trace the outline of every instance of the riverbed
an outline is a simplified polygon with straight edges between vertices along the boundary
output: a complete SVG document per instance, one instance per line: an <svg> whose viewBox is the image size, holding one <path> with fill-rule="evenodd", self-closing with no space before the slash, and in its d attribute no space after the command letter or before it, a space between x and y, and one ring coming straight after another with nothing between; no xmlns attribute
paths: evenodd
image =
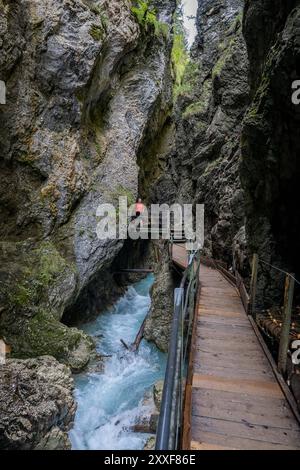
<svg viewBox="0 0 300 470"><path fill-rule="evenodd" d="M142 404L145 394L157 380L164 378L166 355L162 353L153 345L143 340L137 353L128 352L121 343L121 338L128 344L134 341L136 335L150 307L151 303L149 292L154 280L153 274L128 288L127 292L116 304L113 308L102 314L94 321L85 325L81 328L95 339L98 353L104 356L108 356L104 361L104 370L83 373L75 377L75 395L78 405L74 426L70 433L70 437L73 449L82 450L128 450L143 449L149 435L132 432L132 428L139 417L147 413L147 405Z"/></svg>

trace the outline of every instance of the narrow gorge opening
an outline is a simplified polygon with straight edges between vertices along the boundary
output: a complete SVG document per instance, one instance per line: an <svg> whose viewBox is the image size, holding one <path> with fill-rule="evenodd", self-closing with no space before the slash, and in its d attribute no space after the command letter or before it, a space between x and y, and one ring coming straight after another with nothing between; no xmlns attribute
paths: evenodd
<svg viewBox="0 0 300 470"><path fill-rule="evenodd" d="M174 387L163 407L171 418L184 411L172 434L188 429L187 437L170 438L163 448L250 447L294 446L300 430L291 416L281 412L270 396L291 408L296 419L300 402L300 369L292 351L300 337L299 242L300 219L298 207L300 95L299 0L14 0L0 0L0 450L125 449L154 450L164 386ZM153 241L118 237L124 228L127 235L134 215L121 216L123 199L141 215L154 204L189 206L193 214L204 205L204 239L193 245L182 221L163 239L161 214L157 215L158 227L142 219L139 231L153 235ZM99 233L106 209L109 221L117 222L108 236ZM178 372L163 385L165 369ZM183 355L183 344L189 360L178 375ZM262 339L263 334L277 363L275 367ZM240 390L250 389L251 400Z"/></svg>
<svg viewBox="0 0 300 470"><path fill-rule="evenodd" d="M159 319L149 321L148 333L136 353L128 352L124 346L133 343L137 333L150 312L152 302L156 302L155 293L150 296L155 280L154 274L147 275L144 279L133 282L139 275L121 274L121 270L133 268L153 269L158 277L156 284L162 281L163 272L168 266L164 244L145 240L133 241L128 239L108 270L106 281L104 271L88 285L80 298L73 307L65 312L62 320L69 325L75 325L94 338L98 358L102 356L102 363L92 362L89 370L78 375L75 380L76 388L75 394L78 405L74 427L69 433L73 449L140 449L152 445L157 425L158 413L155 388L161 387L165 372L166 354L158 349L160 339L155 338L154 328L161 328ZM160 99L156 103L138 150L139 181L138 194L146 204L167 202L160 192L160 182L165 173L170 152L172 148L175 130L172 105ZM194 1L180 6L178 12L184 33L185 53L187 57L196 37L196 16L198 4ZM175 273L168 273L169 283L163 295L172 295L171 290L180 282ZM166 94L173 95L173 83L169 80ZM91 314L96 319L86 322L84 313L88 310L88 318ZM105 299L114 305L103 309ZM173 314L171 305L168 315ZM131 390L134 382L134 394ZM146 340L154 340L154 344Z"/></svg>

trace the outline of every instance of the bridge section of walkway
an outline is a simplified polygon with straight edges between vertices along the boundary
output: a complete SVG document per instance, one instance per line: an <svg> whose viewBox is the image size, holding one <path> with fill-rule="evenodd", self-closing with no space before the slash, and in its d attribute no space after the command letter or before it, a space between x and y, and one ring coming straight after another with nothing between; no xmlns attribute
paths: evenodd
<svg viewBox="0 0 300 470"><path fill-rule="evenodd" d="M200 271L200 292L196 315L193 342L193 357L190 408L190 418L188 427L185 426L185 432L189 434L190 448L196 450L248 449L252 450L261 449L300 449L300 435L299 424L292 412L267 358L244 309L237 289L229 283L219 271L201 264ZM178 267L185 268L187 264L187 256L184 245L173 245L172 254L173 263Z"/></svg>

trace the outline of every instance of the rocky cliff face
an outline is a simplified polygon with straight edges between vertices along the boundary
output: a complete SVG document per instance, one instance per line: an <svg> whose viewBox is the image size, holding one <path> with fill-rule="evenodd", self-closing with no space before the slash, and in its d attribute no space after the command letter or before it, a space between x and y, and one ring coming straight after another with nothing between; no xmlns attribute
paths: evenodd
<svg viewBox="0 0 300 470"><path fill-rule="evenodd" d="M175 96L175 104L171 120L167 121L160 139L153 148L150 144L150 149L154 153L156 161L164 167L163 174L157 177L149 171L153 176L148 195L153 202L205 204L206 252L216 258L220 258L232 265L233 254L241 272L247 271L248 266L244 219L244 199L239 176L240 138L243 117L249 104L248 63L246 46L242 33L242 22L243 0L200 0L196 21L198 33L181 85ZM166 351L168 347L173 310L172 295L174 284L167 264L162 264L152 291L152 308L146 325L145 334L146 338L152 340L162 349Z"/></svg>
<svg viewBox="0 0 300 470"><path fill-rule="evenodd" d="M169 343L174 309L174 289L176 285L174 274L170 269L169 262L168 247L163 243L156 244L159 255L159 261L156 265L155 280L151 292L151 308L145 324L144 336L146 340L154 342L158 348L164 352L168 352Z"/></svg>
<svg viewBox="0 0 300 470"><path fill-rule="evenodd" d="M69 426L73 422L76 408L72 394L73 388L73 382L70 371L67 367L57 362L54 358L46 356L38 359L18 360L8 360L6 365L2 365L0 371L0 401L1 405L0 424L0 448L7 450L23 450L36 449L59 450L70 448L70 444L67 433Z"/></svg>
<svg viewBox="0 0 300 470"><path fill-rule="evenodd" d="M242 135L242 148L241 177L245 195L247 222L247 236L251 252L257 252L264 260L289 271L299 273L299 230L298 189L300 173L299 157L300 143L299 135L300 115L300 108L292 102L292 81L299 79L300 61L300 1L281 1L257 0L245 3L244 34L247 44L250 62L250 81L252 93L252 102L245 118ZM260 265L259 301L269 304L279 297L282 302L282 293L279 288L285 277L275 271Z"/></svg>
<svg viewBox="0 0 300 470"><path fill-rule="evenodd" d="M176 135L176 142L169 160L169 172L172 176L172 182L169 177L161 182L163 188L167 185L170 199L175 199L181 203L205 203L206 251L217 258L221 258L232 264L232 242L235 237L242 239L244 232L243 227L244 223L243 198L239 177L240 137L242 119L247 106L249 93L247 80L248 64L246 47L242 33L242 18L243 0L214 1L204 0L199 3L197 19L198 36L192 50L192 58L187 67L178 99L175 113Z"/></svg>
<svg viewBox="0 0 300 470"><path fill-rule="evenodd" d="M60 321L66 309L70 312L84 309L81 300L87 296L95 300L80 315L100 309L114 285L108 268L122 247L123 241L101 241L96 236L96 209L100 203L116 203L119 196L127 196L131 204L138 193L138 155L148 129L154 136L158 129L156 116L160 116L160 124L166 120L172 94L170 68L171 26L175 0L154 2L157 12L155 23L143 22L132 10L133 3L128 0L97 1L87 0L44 0L40 1L0 1L0 77L7 85L7 104L1 105L0 142L0 199L1 203L0 242L0 270L1 290L0 334L12 348L12 354L18 358L51 354L77 371L87 363L93 346L89 338L75 329L66 328Z"/></svg>

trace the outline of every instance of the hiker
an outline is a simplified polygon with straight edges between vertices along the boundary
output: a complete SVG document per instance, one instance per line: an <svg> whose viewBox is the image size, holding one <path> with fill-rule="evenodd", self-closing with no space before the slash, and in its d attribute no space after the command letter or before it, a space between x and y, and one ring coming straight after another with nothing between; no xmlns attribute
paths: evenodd
<svg viewBox="0 0 300 470"><path fill-rule="evenodd" d="M144 214L145 208L145 207L143 203L141 198L138 198L136 203L135 206L135 217L137 218Z"/></svg>

